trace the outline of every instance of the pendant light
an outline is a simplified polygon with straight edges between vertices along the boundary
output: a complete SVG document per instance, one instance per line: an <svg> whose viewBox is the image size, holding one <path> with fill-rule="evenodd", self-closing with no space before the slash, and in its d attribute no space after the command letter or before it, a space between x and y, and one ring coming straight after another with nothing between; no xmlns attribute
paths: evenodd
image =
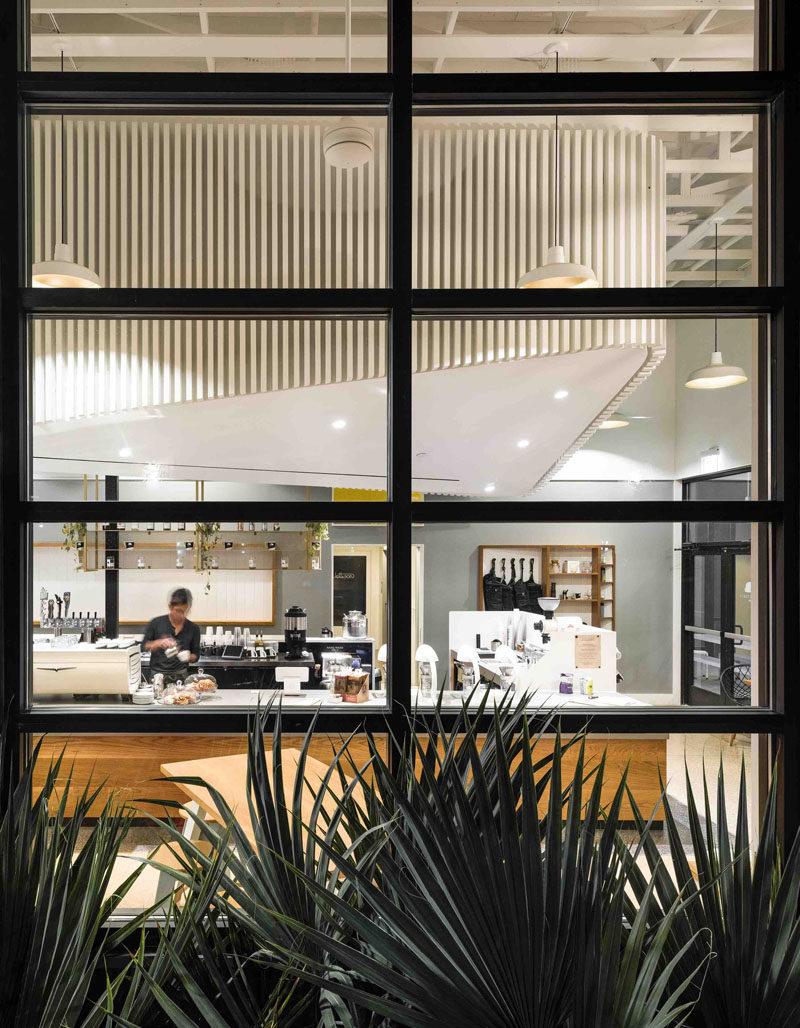
<svg viewBox="0 0 800 1028"><path fill-rule="evenodd" d="M523 275L517 283L518 288L597 288L599 283L591 267L567 261L563 245L559 242L560 234L560 139L559 116L555 115L555 239L547 252L544 265L535 268ZM555 49L556 75L559 70L559 52Z"/></svg>
<svg viewBox="0 0 800 1028"><path fill-rule="evenodd" d="M60 117L61 169L61 220L60 241L55 244L53 260L35 263L32 270L32 286L43 288L100 288L102 284L98 275L91 269L76 263L72 246L66 240L67 233L66 220L67 182L66 173L66 145L64 127L64 117L63 112ZM61 57L61 66L63 72L64 54L62 50Z"/></svg>
<svg viewBox="0 0 800 1028"><path fill-rule="evenodd" d="M335 126L327 130L323 135L322 144L324 159L330 166L344 169L354 169L366 164L373 155L374 144L372 131L356 124L352 118L344 118ZM351 73L352 53L352 30L351 26L352 0L345 0L345 54L346 72Z"/></svg>
<svg viewBox="0 0 800 1028"><path fill-rule="evenodd" d="M722 355L718 345L718 319L714 318L714 347L708 364L692 372L685 381L685 387L692 389L720 389L742 384L747 381L747 376L742 368L737 366L724 364ZM714 287L718 285L718 223L715 223L714 280Z"/></svg>

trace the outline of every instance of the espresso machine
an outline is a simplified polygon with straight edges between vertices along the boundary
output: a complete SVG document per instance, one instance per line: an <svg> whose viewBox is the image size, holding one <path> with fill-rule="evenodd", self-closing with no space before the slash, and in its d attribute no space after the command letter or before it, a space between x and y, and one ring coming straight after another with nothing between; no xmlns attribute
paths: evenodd
<svg viewBox="0 0 800 1028"><path fill-rule="evenodd" d="M307 636L307 611L300 606L292 605L285 611L284 620L284 630L285 656L287 660L303 660Z"/></svg>

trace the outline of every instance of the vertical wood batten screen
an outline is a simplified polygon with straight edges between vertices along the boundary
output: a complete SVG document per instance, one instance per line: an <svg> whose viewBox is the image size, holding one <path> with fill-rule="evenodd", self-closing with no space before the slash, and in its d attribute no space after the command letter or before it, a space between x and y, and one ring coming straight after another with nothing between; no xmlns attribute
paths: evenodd
<svg viewBox="0 0 800 1028"><path fill-rule="evenodd" d="M602 287L664 286L666 281L666 168L663 144L651 133L626 127L587 127L562 121L560 139L560 239L555 239L555 132L551 118L546 125L427 125L414 134L414 199L417 229L413 258L414 285L423 288L514 288L523 273L544 263L548 247L559 241L565 246L567 260L591 265ZM597 346L664 346L663 324L655 321L454 321L420 323L416 370L579 351Z"/></svg>
<svg viewBox="0 0 800 1028"><path fill-rule="evenodd" d="M105 414L163 404L195 401L386 377L386 330L382 320L122 320L88 319L70 320L34 319L32 323L34 421L38 423Z"/></svg>
<svg viewBox="0 0 800 1028"><path fill-rule="evenodd" d="M330 167L324 160L321 137L337 120L302 122L264 118L201 119L66 116L64 122L67 180L67 241L74 244L76 259L97 271L106 287L246 287L269 288L314 287L381 287L386 285L386 131L379 119L370 119L375 141L374 159L350 172ZM32 260L50 259L61 228L61 185L60 119L52 116L32 117L33 223Z"/></svg>

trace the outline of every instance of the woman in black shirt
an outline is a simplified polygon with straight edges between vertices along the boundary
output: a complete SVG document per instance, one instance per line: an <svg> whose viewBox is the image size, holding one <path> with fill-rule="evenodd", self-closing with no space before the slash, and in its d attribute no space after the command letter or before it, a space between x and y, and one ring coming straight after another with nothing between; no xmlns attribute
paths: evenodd
<svg viewBox="0 0 800 1028"><path fill-rule="evenodd" d="M186 617L192 606L192 593L186 588L177 588L172 591L168 599L168 613L154 618L150 621L145 630L142 645L143 650L150 653L150 672L186 673L189 664L197 662L200 649L200 628Z"/></svg>

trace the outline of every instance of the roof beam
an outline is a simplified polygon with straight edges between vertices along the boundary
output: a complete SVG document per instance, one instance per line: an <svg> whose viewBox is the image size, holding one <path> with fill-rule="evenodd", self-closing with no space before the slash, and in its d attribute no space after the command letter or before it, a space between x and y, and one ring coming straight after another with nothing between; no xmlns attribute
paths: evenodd
<svg viewBox="0 0 800 1028"><path fill-rule="evenodd" d="M30 0L31 13L76 14L86 13L97 14L197 14L202 10L208 14L223 13L273 13L342 12L342 0L229 0ZM568 6L563 0L454 0L413 0L413 11L439 13L458 10L463 16L472 13L523 13L542 12L563 13L565 9L598 13L598 0L569 0ZM685 11L696 12L708 9L715 11L753 11L755 0L609 0L601 6L604 14L617 13L623 15ZM385 0L353 0L353 10L359 12L386 13Z"/></svg>
<svg viewBox="0 0 800 1028"><path fill-rule="evenodd" d="M695 247L703 239L712 233L715 223L724 222L727 217L733 215L744 207L752 205L753 193L753 185L748 185L724 203L711 215L692 228L680 240L667 250L667 262L682 258L686 253ZM720 223L719 228L724 227Z"/></svg>
<svg viewBox="0 0 800 1028"><path fill-rule="evenodd" d="M743 151L747 156L741 157L737 156L725 159L713 158L703 158L667 159L665 163L667 174L682 174L686 173L697 174L729 174L733 173L744 174L752 174L753 168L752 151Z"/></svg>
<svg viewBox="0 0 800 1028"><path fill-rule="evenodd" d="M454 31L459 11L455 10L448 13L447 19L444 31L444 35L452 35ZM433 69L433 72L437 74L441 73L445 58L442 56L436 58Z"/></svg>
<svg viewBox="0 0 800 1028"><path fill-rule="evenodd" d="M125 34L62 34L63 42L76 57L172 58L176 57L217 58L344 58L345 41L342 36L181 35L177 36ZM604 59L609 58L640 60L644 46L651 57L681 56L745 57L752 53L752 39L744 35L719 35L714 37L713 54L709 55L707 41L699 37L652 35L607 35L579 36L570 36L570 58ZM548 35L458 35L414 36L414 54L416 59L529 57L541 53L550 42L558 42L561 37ZM354 37L353 46L361 58L374 59L385 57L386 41L382 35ZM34 34L30 40L33 57L52 57L52 34Z"/></svg>

